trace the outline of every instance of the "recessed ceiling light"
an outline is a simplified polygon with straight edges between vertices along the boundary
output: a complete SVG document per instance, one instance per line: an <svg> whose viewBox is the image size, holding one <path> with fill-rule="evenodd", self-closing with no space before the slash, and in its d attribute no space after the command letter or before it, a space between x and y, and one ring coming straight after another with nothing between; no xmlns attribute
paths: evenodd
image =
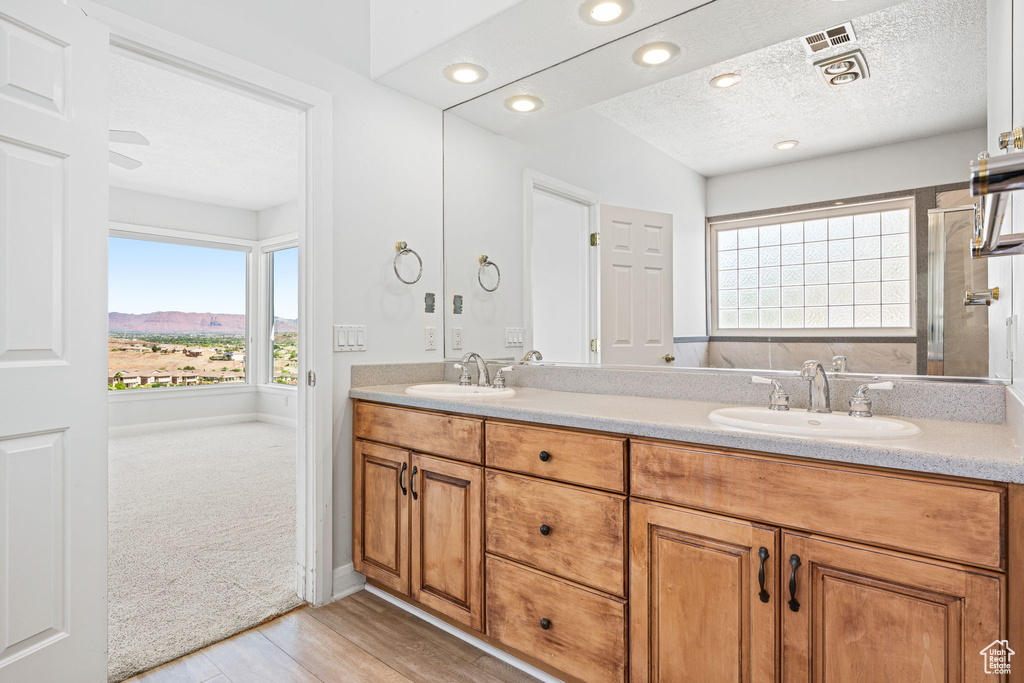
<svg viewBox="0 0 1024 683"><path fill-rule="evenodd" d="M787 150L792 149L798 146L799 142L795 140L785 140L787 141L782 141L775 144L774 148L778 150Z"/></svg>
<svg viewBox="0 0 1024 683"><path fill-rule="evenodd" d="M444 73L445 77L454 82L461 84L470 84L482 81L487 77L487 71L481 67L477 65L469 63L460 63L451 65L444 69Z"/></svg>
<svg viewBox="0 0 1024 683"><path fill-rule="evenodd" d="M712 86L720 88L727 88L735 85L742 80L742 75L735 73L726 73L715 77L710 82Z"/></svg>
<svg viewBox="0 0 1024 683"><path fill-rule="evenodd" d="M580 16L589 23L600 25L605 25L620 22L629 16L633 8L633 0L587 0L580 8Z"/></svg>
<svg viewBox="0 0 1024 683"><path fill-rule="evenodd" d="M854 82L860 78L859 74L855 72L848 72L850 73L845 73L835 76L830 79L830 83L833 85L842 85Z"/></svg>
<svg viewBox="0 0 1024 683"><path fill-rule="evenodd" d="M505 100L505 107L517 113L527 113L535 111L539 109L543 106L543 101L536 97L528 95L517 95L509 98Z"/></svg>
<svg viewBox="0 0 1024 683"><path fill-rule="evenodd" d="M680 49L677 45L666 42L657 42L645 45L640 48L634 53L633 58L634 62L642 66L658 66L663 65L675 60L680 55Z"/></svg>

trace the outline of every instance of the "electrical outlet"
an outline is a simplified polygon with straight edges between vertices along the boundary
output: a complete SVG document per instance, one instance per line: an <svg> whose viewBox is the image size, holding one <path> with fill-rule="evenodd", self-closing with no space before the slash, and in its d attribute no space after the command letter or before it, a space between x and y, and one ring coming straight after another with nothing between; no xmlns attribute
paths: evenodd
<svg viewBox="0 0 1024 683"><path fill-rule="evenodd" d="M367 341L367 329L365 325L334 325L334 350L344 352L366 351Z"/></svg>
<svg viewBox="0 0 1024 683"><path fill-rule="evenodd" d="M437 350L437 327L424 327L424 336L425 350Z"/></svg>
<svg viewBox="0 0 1024 683"><path fill-rule="evenodd" d="M505 348L520 348L524 346L524 328L517 328L508 327L506 330L506 341Z"/></svg>
<svg viewBox="0 0 1024 683"><path fill-rule="evenodd" d="M461 350L463 347L463 342L462 338L463 328L459 327L451 327L452 335L452 343L451 345L453 350Z"/></svg>

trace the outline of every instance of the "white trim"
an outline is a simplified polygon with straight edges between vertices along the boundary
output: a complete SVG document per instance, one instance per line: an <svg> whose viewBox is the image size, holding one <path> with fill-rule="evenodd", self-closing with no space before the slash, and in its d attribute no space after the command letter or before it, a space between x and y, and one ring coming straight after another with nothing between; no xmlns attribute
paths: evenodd
<svg viewBox="0 0 1024 683"><path fill-rule="evenodd" d="M587 212L587 235L584 239L589 239L589 235L600 231L599 215L600 195L530 169L523 169L523 238L524 250L523 255L524 333L524 346L526 350L534 349L532 307L532 277L533 218L534 214L533 196L536 191L541 191L584 206ZM587 259L585 266L588 274L586 329L587 360L593 363L600 362L599 354L589 350L589 339L600 338L600 246L592 248L585 244Z"/></svg>
<svg viewBox="0 0 1024 683"><path fill-rule="evenodd" d="M561 679L556 678L545 672L491 645L404 601L374 587L368 584L364 587L367 592L379 597L412 615L447 633L456 637L461 640L531 676L545 683L562 683Z"/></svg>
<svg viewBox="0 0 1024 683"><path fill-rule="evenodd" d="M108 428L108 436L119 436L171 430L179 431L185 429L262 421L256 413L241 413L236 415L217 416L179 420L156 422L119 426Z"/></svg>
<svg viewBox="0 0 1024 683"><path fill-rule="evenodd" d="M88 0L80 0L85 13L110 28L112 48L138 58L150 59L159 67L185 71L197 79L305 113L305 141L300 155L305 171L302 175L299 206L301 241L299 259L300 332L299 377L304 378L308 369L317 369L316 387L300 384L298 414L303 417L298 426L299 451L297 478L297 567L297 594L310 603L323 604L329 599L333 565L333 358L331 326L333 318L333 129L332 96L325 91L138 20Z"/></svg>
<svg viewBox="0 0 1024 683"><path fill-rule="evenodd" d="M251 251L258 245L257 241L175 229L163 228L138 224L109 221L109 236L152 241L208 247L212 245L228 250Z"/></svg>
<svg viewBox="0 0 1024 683"><path fill-rule="evenodd" d="M131 402L143 400L190 398L196 398L202 396L229 395L236 395L257 392L257 387L247 383L239 382L225 385L190 386L182 387L162 387L147 389L108 390L107 394L109 402Z"/></svg>
<svg viewBox="0 0 1024 683"><path fill-rule="evenodd" d="M256 390L260 393L263 393L295 397L298 391L298 385L261 384L256 386Z"/></svg>
<svg viewBox="0 0 1024 683"><path fill-rule="evenodd" d="M331 602L336 601L355 593L363 590L365 583L365 577L361 574L355 571L353 563L350 563L334 569L332 575L332 580L333 588Z"/></svg>
<svg viewBox="0 0 1024 683"><path fill-rule="evenodd" d="M297 428L297 419L288 418L264 413L256 413L255 416L257 421L284 427Z"/></svg>

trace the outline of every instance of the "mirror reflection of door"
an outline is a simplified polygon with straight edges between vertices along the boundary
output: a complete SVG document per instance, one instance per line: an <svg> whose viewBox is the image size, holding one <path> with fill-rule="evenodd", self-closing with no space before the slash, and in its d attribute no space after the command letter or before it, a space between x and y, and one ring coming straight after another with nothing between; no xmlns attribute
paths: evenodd
<svg viewBox="0 0 1024 683"><path fill-rule="evenodd" d="M545 359L561 362L578 363L592 362L590 348L593 289L591 285L590 206L536 187L532 196L533 216L532 224L530 285L532 348L541 349Z"/></svg>
<svg viewBox="0 0 1024 683"><path fill-rule="evenodd" d="M669 362L673 348L672 313L673 309L672 228L672 215L630 208L602 205L600 218L601 232L601 362L607 364L647 365Z"/></svg>

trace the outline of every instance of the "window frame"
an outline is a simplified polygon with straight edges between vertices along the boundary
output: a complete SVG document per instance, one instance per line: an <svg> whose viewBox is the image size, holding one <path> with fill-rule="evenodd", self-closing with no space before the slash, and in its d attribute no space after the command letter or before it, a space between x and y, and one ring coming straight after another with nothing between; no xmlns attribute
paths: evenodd
<svg viewBox="0 0 1024 683"><path fill-rule="evenodd" d="M710 337L760 338L769 337L796 337L814 339L841 337L848 338L904 338L911 340L917 337L918 319L916 306L918 285L916 200L913 194L900 197L869 201L835 202L830 207L766 212L757 216L734 219L706 220L706 229L707 315L707 325ZM910 323L908 327L895 327L747 328L720 328L718 304L718 231L757 227L790 222L816 220L888 211L907 209L909 213L909 307Z"/></svg>
<svg viewBox="0 0 1024 683"><path fill-rule="evenodd" d="M143 391L134 390L124 391L107 391L108 399L114 401L129 401L143 399L165 398L171 396L188 396L245 393L255 391L257 384L250 356L254 341L252 336L255 299L254 292L256 277L254 259L254 254L258 243L251 240L179 230L117 222L109 222L108 227L108 238L112 237L236 251L245 253L246 268L245 283L246 347L245 382L200 386L150 388Z"/></svg>
<svg viewBox="0 0 1024 683"><path fill-rule="evenodd" d="M267 346L260 348L262 357L258 359L259 367L258 384L261 391L266 390L286 392L290 394L297 392L298 384L294 385L279 384L274 382L273 369L273 252L299 247L298 234L290 234L258 241L259 263L259 332ZM299 295L301 301L301 281Z"/></svg>

